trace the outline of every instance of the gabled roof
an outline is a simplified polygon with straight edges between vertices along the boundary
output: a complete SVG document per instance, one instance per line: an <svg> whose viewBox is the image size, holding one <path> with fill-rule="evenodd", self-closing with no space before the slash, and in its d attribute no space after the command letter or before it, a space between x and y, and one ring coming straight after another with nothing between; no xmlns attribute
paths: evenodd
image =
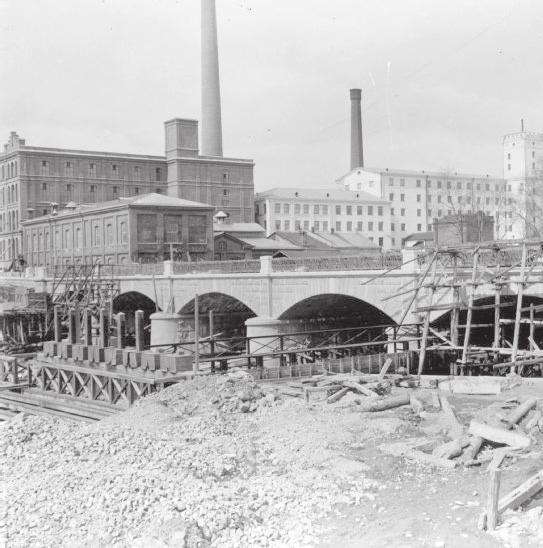
<svg viewBox="0 0 543 548"><path fill-rule="evenodd" d="M447 179L467 179L471 178L476 179L481 179L498 180L503 181L503 177L486 174L475 174L456 172L452 172L447 170L439 171L413 170L390 168L359 167L351 170L339 177L336 181L340 183L347 177L355 173L361 172L372 173L385 176L400 176L414 177L418 176L422 179L426 177Z"/></svg>
<svg viewBox="0 0 543 548"><path fill-rule="evenodd" d="M129 205L146 206L173 207L214 209L214 207L208 204L192 201L157 193L150 193L148 194L127 198L121 198L120 200L128 201Z"/></svg>

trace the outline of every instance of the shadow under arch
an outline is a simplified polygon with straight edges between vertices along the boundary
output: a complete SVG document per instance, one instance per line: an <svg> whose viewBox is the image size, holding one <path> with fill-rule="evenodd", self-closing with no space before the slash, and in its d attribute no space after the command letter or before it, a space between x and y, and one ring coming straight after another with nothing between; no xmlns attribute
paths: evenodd
<svg viewBox="0 0 543 548"><path fill-rule="evenodd" d="M494 296L474 299L474 306L486 306L490 307L481 310L473 309L472 326L470 337L470 344L476 346L492 346L494 339L494 321L495 315ZM516 312L517 294L509 294L501 296L500 302L506 306L500 307L500 319L514 320ZM430 323L433 328L446 333L450 332L451 311L448 311ZM519 348L524 349L529 347L528 337L530 332L530 324L521 324L519 336ZM506 324L501 326L502 346L506 346L503 339L513 342L514 324ZM524 295L522 301L522 308L528 308L531 303L535 306L543 304L543 298L531 295ZM466 323L467 310L460 310L459 315L459 325L463 327ZM535 328L535 339L538 344L543 341L543 328ZM459 333L459 340L461 345L464 337L464 329L460 328ZM543 310L535 314L537 319L543 319ZM522 318L529 318L529 312L522 312Z"/></svg>
<svg viewBox="0 0 543 548"><path fill-rule="evenodd" d="M210 329L209 312L213 310L213 335L219 338L244 337L246 333L245 321L250 318L257 316L257 314L240 300L227 294L218 292L211 292L198 296L200 324L200 336L205 337L209 336ZM195 301L192 299L177 312L182 316L182 323L185 329L194 330L194 317Z"/></svg>
<svg viewBox="0 0 543 548"><path fill-rule="evenodd" d="M154 313L157 309L155 302L144 294L136 291L131 291L118 295L113 301L113 315L122 312L126 314L126 328L127 344L131 345L135 344L134 333L135 335L135 311L142 310L144 314L145 344L150 344L150 315Z"/></svg>

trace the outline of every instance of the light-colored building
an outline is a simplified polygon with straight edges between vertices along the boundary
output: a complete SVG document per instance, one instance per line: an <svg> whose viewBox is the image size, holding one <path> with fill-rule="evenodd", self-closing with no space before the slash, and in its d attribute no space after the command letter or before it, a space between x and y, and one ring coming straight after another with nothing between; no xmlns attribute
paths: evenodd
<svg viewBox="0 0 543 548"><path fill-rule="evenodd" d="M165 123L166 143L166 156L139 155L50 148L29 146L13 131L0 157L0 266L7 267L23 251L20 222L50 213L54 203L60 209L70 202L81 204L97 203L150 193L167 194L173 197L209 204L228 213L233 220L249 222L253 220L253 162L249 160L202 156L198 152L198 123L193 120L174 119Z"/></svg>
<svg viewBox="0 0 543 548"><path fill-rule="evenodd" d="M397 247L410 234L432 230L433 219L463 213L472 213L480 211L495 218L495 234L498 239L515 238L511 221L512 201L513 197L504 178L449 172L434 172L391 169L357 168L338 179L338 183L351 191L363 191L389 202L391 210L391 218L390 233L399 236L396 240Z"/></svg>
<svg viewBox="0 0 543 548"><path fill-rule="evenodd" d="M391 206L389 201L369 192L355 190L329 189L275 188L255 195L255 218L266 230L268 235L274 232L360 232L383 249L389 249L401 246L400 235L391 230Z"/></svg>
<svg viewBox="0 0 543 548"><path fill-rule="evenodd" d="M513 203L511 223L513 232L520 237L539 238L543 237L543 168L543 133L538 133L521 131L504 136L503 142L504 152L504 177Z"/></svg>
<svg viewBox="0 0 543 548"><path fill-rule="evenodd" d="M172 258L176 260L204 260L213 258L213 206L154 193L118 199L98 204L78 206L73 202L62 210L22 222L24 259L28 266L44 266L58 264L93 264L99 261L103 264L125 264L131 262L156 262Z"/></svg>

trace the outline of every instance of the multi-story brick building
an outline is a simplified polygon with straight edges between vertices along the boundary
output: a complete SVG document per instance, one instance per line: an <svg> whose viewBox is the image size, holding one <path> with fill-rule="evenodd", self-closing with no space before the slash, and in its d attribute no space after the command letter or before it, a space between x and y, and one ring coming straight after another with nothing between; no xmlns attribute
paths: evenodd
<svg viewBox="0 0 543 548"><path fill-rule="evenodd" d="M93 264L99 260L102 264L125 264L131 262L154 262L171 258L198 260L213 258L213 206L154 193L128 198L123 198L92 205L77 206L73 203L63 210L22 222L23 256L28 266L43 266L57 264Z"/></svg>
<svg viewBox="0 0 543 548"><path fill-rule="evenodd" d="M78 204L96 203L153 192L193 201L204 202L224 211L235 221L253 222L253 161L199 155L198 142L198 123L193 120L174 119L165 123L166 139L166 156L139 155L51 148L29 146L13 131L0 157L0 266L7 267L23 251L20 222L50 213L54 205L60 209L70 202Z"/></svg>
<svg viewBox="0 0 543 548"><path fill-rule="evenodd" d="M255 219L265 228L268 234L278 231L289 232L293 231L332 232L362 232L371 241L385 249L398 246L402 243L396 239L396 233L391 230L391 206L389 201L369 192L358 190L284 188L275 188L255 195Z"/></svg>

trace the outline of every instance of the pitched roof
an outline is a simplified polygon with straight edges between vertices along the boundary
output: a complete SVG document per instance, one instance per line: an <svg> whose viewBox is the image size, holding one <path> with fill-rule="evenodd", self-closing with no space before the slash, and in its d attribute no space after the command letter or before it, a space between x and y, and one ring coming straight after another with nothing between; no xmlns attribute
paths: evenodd
<svg viewBox="0 0 543 548"><path fill-rule="evenodd" d="M428 177L448 179L467 178L481 179L498 180L503 181L502 177L486 174L473 174L456 172L452 172L449 170L437 171L415 170L388 168L360 167L351 170L339 177L335 182L341 182L350 175L356 172L365 172L388 176L409 176L414 177L418 176L422 178Z"/></svg>
<svg viewBox="0 0 543 548"><path fill-rule="evenodd" d="M265 229L259 224L255 222L249 223L235 222L237 223L214 223L214 231L217 232L233 233L237 232L254 233L265 233Z"/></svg>

